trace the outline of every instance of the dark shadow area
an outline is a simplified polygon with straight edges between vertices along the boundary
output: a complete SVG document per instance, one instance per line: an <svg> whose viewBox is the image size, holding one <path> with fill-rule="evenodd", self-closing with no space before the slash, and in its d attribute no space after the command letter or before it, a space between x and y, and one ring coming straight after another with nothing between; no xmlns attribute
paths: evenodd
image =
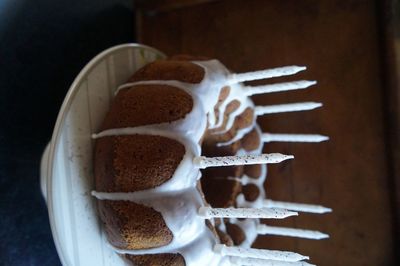
<svg viewBox="0 0 400 266"><path fill-rule="evenodd" d="M60 264L52 239L46 206L40 193L39 178L39 165L42 152L50 138L57 114L67 90L75 77L89 60L104 49L117 44L134 41L134 17L132 1L115 0L111 1L22 1L0 0L0 213L0 265L56 265Z"/></svg>

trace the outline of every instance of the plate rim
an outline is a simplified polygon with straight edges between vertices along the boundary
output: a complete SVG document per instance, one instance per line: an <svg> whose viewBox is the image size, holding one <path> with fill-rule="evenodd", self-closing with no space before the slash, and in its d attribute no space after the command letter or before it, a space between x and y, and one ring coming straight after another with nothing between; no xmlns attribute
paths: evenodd
<svg viewBox="0 0 400 266"><path fill-rule="evenodd" d="M97 64L99 62L111 54L125 49L136 48L143 48L159 55L165 58L166 56L164 53L152 47L137 43L126 43L113 46L99 53L85 65L76 77L69 88L58 113L50 142L47 172L47 186L46 190L49 221L54 243L62 265L68 265L62 246L59 240L57 228L54 217L53 196L52 197L53 178L55 178L55 167L54 160L55 152L58 147L61 134L61 129L65 121L67 114L66 110L69 110L80 86L80 84L83 79Z"/></svg>

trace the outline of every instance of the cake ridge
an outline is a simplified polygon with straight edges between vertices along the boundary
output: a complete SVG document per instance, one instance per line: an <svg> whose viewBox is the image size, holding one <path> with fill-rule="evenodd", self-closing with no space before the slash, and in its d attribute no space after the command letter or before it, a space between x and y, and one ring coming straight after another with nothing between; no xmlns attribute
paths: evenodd
<svg viewBox="0 0 400 266"><path fill-rule="evenodd" d="M158 84L174 86L183 90L193 97L193 109L183 118L169 123L150 125L128 128L112 129L106 130L94 135L94 138L109 136L140 134L159 135L169 137L184 144L186 152L183 159L171 178L156 188L152 188L136 195L149 195L163 191L168 191L172 190L181 192L186 189L183 193L173 196L173 206L183 207L182 202L182 196L188 196L187 201L191 211L185 213L186 220L196 221L195 226L190 228L186 227L181 223L176 227L176 217L171 217L170 214L179 214L182 209L176 209L172 212L163 207L166 201L156 204L151 200L147 201L142 198L133 200L133 202L147 205L160 212L163 218L173 235L173 240L165 246L155 248L138 250L124 250L113 247L118 253L140 255L162 253L169 252L182 254L187 264L190 259L189 251L184 247L190 244L197 239L204 239L203 241L211 241L213 246L218 239L214 235L207 233L208 229L205 224L203 219L197 215L197 210L204 202L200 201L201 195L197 192L196 184L201 175L200 170L192 166L192 161L195 155L199 156L201 149L199 144L200 138L206 129L207 121L213 115L209 115L212 111L222 87L221 82L215 82L217 78L224 80L216 69L210 70L206 67L207 63L202 62L201 65L205 71L203 79L199 84L189 84L175 80L163 81L142 81L131 83L125 86L130 88L136 85L150 84ZM180 186L168 185L175 180L181 180L181 175L192 181ZM186 172L184 175L179 169L184 162L187 162ZM226 260L220 257L216 254L212 255L219 258L215 259L216 265L219 265L221 261ZM184 124L187 124L187 128L195 128L194 134L186 131ZM223 66L217 60L212 60L209 65L214 65ZM201 122L197 125L193 125L194 122ZM207 248L212 251L212 245ZM180 228L187 232L180 232ZM210 75L215 77L210 79ZM185 241L180 242L180 238ZM191 187L194 189L186 190ZM211 88L215 88L214 92ZM194 117L190 115L194 113ZM200 238L199 234L203 234Z"/></svg>

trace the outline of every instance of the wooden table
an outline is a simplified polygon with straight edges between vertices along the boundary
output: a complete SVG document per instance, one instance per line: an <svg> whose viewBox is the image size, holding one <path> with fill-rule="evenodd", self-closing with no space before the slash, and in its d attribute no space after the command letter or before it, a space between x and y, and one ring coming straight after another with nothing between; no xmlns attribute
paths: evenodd
<svg viewBox="0 0 400 266"><path fill-rule="evenodd" d="M330 240L317 241L278 237L259 237L254 246L274 249L291 250L311 256L312 262L319 265L394 265L397 228L394 210L399 207L396 200L398 148L398 138L396 132L398 94L393 76L394 59L385 60L391 47L386 9L392 4L378 5L379 1L358 1L354 0L326 1L309 0L301 1L276 0L270 1L241 1L237 0L199 1L139 1L137 17L137 37L139 42L153 46L170 55L181 53L200 55L218 58L234 71L239 72L295 64L308 66L308 71L289 79L315 79L319 84L308 90L271 94L254 97L256 104L264 105L302 101L320 101L324 103L324 108L313 111L264 116L257 119L264 131L283 133L318 133L330 135L331 141L320 144L291 144L273 143L266 145L265 152L281 152L295 155L296 159L288 163L270 167L265 189L270 199L322 204L333 208L334 213L323 215L302 214L298 217L276 222L267 221L271 224L319 230L331 234ZM282 79L270 80L276 82Z"/></svg>

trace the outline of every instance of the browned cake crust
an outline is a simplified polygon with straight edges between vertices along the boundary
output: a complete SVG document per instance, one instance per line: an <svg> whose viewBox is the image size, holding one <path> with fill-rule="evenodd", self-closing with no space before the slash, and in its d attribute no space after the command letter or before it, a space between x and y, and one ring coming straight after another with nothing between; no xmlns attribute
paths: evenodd
<svg viewBox="0 0 400 266"><path fill-rule="evenodd" d="M125 259L126 258L134 264L132 265L139 266L184 266L186 265L185 260L180 254L164 253L163 254L141 255L125 255Z"/></svg>
<svg viewBox="0 0 400 266"><path fill-rule="evenodd" d="M227 234L217 229L209 220L205 220L205 223L208 228L214 235L217 239L220 239L221 243L226 245L228 246L232 246L233 244L233 242L230 236ZM220 224L220 220L219 219L214 221L215 223L215 225Z"/></svg>
<svg viewBox="0 0 400 266"><path fill-rule="evenodd" d="M235 205L236 197L241 191L241 186L240 182L233 180L224 179L213 176L202 176L202 186L207 202L209 202L211 206L215 207L222 208L230 207Z"/></svg>
<svg viewBox="0 0 400 266"><path fill-rule="evenodd" d="M185 261L183 257L179 254L176 254L167 253L163 254L141 255L125 255L126 259L133 263L132 265L139 266L186 266Z"/></svg>
<svg viewBox="0 0 400 266"><path fill-rule="evenodd" d="M104 227L107 233L109 242L114 246L121 249L142 249L158 247L165 245L171 242L173 237L172 233L168 228L163 219L161 214L151 208L131 202L123 201L110 201L104 200L102 201L98 201L98 207L101 219L105 225Z"/></svg>
<svg viewBox="0 0 400 266"><path fill-rule="evenodd" d="M213 135L210 129L206 134L206 135L202 144L202 151L203 155L211 157L216 156L223 156L236 155L237 151L242 147L241 141L237 141L229 145L222 146L218 147L217 144L223 138L230 139L230 137L226 135L231 133L219 135ZM224 177L240 177L243 173L243 166L232 166L228 167L216 167L204 169L202 172L204 177L209 177L214 176L219 178ZM236 129L232 129L232 133L233 131Z"/></svg>
<svg viewBox="0 0 400 266"><path fill-rule="evenodd" d="M203 68L197 65L187 61L162 60L158 60L148 64L137 71L129 80L130 82L148 80L177 80L182 82L193 83L199 83L203 80L205 72Z"/></svg>
<svg viewBox="0 0 400 266"><path fill-rule="evenodd" d="M249 185L242 186L242 192L244 195L246 200L251 202L256 200L258 197L260 193L259 188L254 184L247 184Z"/></svg>
<svg viewBox="0 0 400 266"><path fill-rule="evenodd" d="M222 244L224 244L228 246L233 246L234 244L233 240L232 240L231 236L226 233L221 231L222 230L216 229L216 231L220 240Z"/></svg>
<svg viewBox="0 0 400 266"><path fill-rule="evenodd" d="M235 118L233 125L226 133L220 134L208 134L207 137L207 141L212 141L216 143L221 143L226 142L234 138L235 137L238 130L249 127L252 124L254 116L254 111L252 108L248 107L239 115Z"/></svg>
<svg viewBox="0 0 400 266"><path fill-rule="evenodd" d="M152 124L156 124L175 121L183 118L193 109L193 101L191 95L180 89L175 87L164 85L137 85L133 87L121 90L114 99L110 109L103 123L102 130L113 128L134 127Z"/></svg>
<svg viewBox="0 0 400 266"><path fill-rule="evenodd" d="M229 115L237 109L241 104L237 101L233 101L228 104L224 114L224 119L223 126L217 129L209 130L206 134L202 147L203 156L220 156L235 155L240 148L248 150L253 150L257 148L260 143L257 131L253 130L247 134L244 141L240 140L225 146L217 147L216 143L227 141L233 138L240 129L247 127L252 124L254 113L250 107L246 109L238 116L237 116L232 127L227 133L216 135L212 133L220 131L226 127ZM233 166L229 167L221 167L209 168L202 170L202 186L206 196L206 200L214 207L228 207L235 206L236 197L242 191L242 187L241 183L233 180L228 180L223 177L239 177L243 175L244 166ZM219 99L225 100L229 94L230 90L227 86L227 89L221 91ZM246 189L247 196L254 199L255 190Z"/></svg>
<svg viewBox="0 0 400 266"><path fill-rule="evenodd" d="M206 177L211 176L220 178L233 177L240 177L243 173L243 166L226 166L228 167L223 167L222 171L221 168L222 167L215 167L209 168L202 170L203 176L204 177Z"/></svg>
<svg viewBox="0 0 400 266"><path fill-rule="evenodd" d="M240 245L246 238L246 236L242 229L238 226L234 224L227 222L226 225L227 232L231 237L235 245Z"/></svg>
<svg viewBox="0 0 400 266"><path fill-rule="evenodd" d="M219 123L219 108L222 103L227 99L230 93L230 87L228 86L226 86L222 88L219 96L218 101L214 108L214 112L216 117L215 118L216 123ZM209 129L208 133L212 132ZM226 114L226 111L225 112Z"/></svg>
<svg viewBox="0 0 400 266"><path fill-rule="evenodd" d="M177 167L180 163L185 153L185 147L179 142L165 137L148 135L131 135L127 136L105 137L97 140L95 151L95 162L94 171L96 182L96 190L104 192L131 192L153 188L160 185L172 177Z"/></svg>
<svg viewBox="0 0 400 266"><path fill-rule="evenodd" d="M208 130L210 131L207 132L212 134L212 133L221 131L225 130L227 125L228 119L230 114L237 110L240 106L240 102L238 100L234 100L227 105L223 116L223 122L221 126L217 128ZM217 123L219 119L219 116L217 116L216 119ZM216 113L216 115L218 114L218 110Z"/></svg>
<svg viewBox="0 0 400 266"><path fill-rule="evenodd" d="M256 179L260 177L261 173L261 165L248 165L244 166L244 174L245 174L251 178L255 178Z"/></svg>
<svg viewBox="0 0 400 266"><path fill-rule="evenodd" d="M244 136L241 140L241 146L247 151L252 151L258 148L260 144L261 140L259 135L256 129L255 128L252 130Z"/></svg>

